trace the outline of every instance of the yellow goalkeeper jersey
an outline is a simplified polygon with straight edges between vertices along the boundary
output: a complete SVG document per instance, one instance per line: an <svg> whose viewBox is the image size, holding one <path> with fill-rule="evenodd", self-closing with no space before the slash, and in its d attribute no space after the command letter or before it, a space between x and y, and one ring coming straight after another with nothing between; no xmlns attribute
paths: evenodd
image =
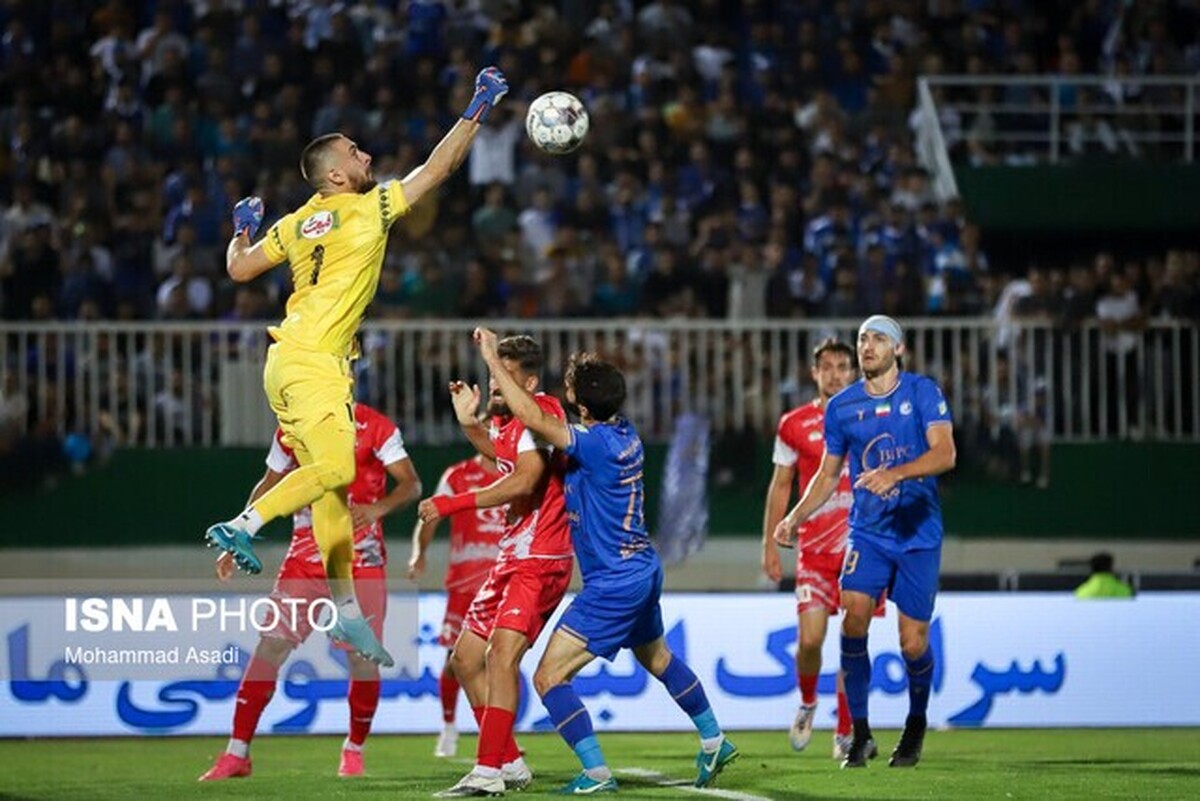
<svg viewBox="0 0 1200 801"><path fill-rule="evenodd" d="M364 194L344 193L324 197L317 193L305 205L277 221L267 232L263 250L275 265L287 259L291 267L294 290L286 305L286 316L280 325L268 328L275 341L308 350L350 356L355 334L376 291L391 224L410 210L399 180L382 183Z"/></svg>

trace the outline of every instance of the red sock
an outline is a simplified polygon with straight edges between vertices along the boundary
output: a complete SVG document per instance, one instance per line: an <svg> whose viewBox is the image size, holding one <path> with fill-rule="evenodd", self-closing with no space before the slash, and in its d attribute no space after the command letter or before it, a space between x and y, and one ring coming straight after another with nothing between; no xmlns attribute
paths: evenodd
<svg viewBox="0 0 1200 801"><path fill-rule="evenodd" d="M245 670L237 692L232 737L248 743L252 740L262 713L274 694L279 668L257 657L252 657Z"/></svg>
<svg viewBox="0 0 1200 801"><path fill-rule="evenodd" d="M819 674L800 674L798 682L801 693L802 703L806 705L811 705L816 702L816 693Z"/></svg>
<svg viewBox="0 0 1200 801"><path fill-rule="evenodd" d="M514 712L497 707L487 706L483 712L476 761L481 766L499 769L503 766L505 752L512 735L515 718Z"/></svg>
<svg viewBox="0 0 1200 801"><path fill-rule="evenodd" d="M836 733L840 736L850 735L852 729L852 719L849 708L847 698L844 691L837 692L837 709L838 715Z"/></svg>
<svg viewBox="0 0 1200 801"><path fill-rule="evenodd" d="M502 764L507 764L520 758L521 754L512 730L510 729L508 738L502 752Z"/></svg>
<svg viewBox="0 0 1200 801"><path fill-rule="evenodd" d="M502 753L502 764L507 764L522 756L511 730L509 736ZM482 706L472 707L473 714L482 733L482 723L484 712L486 708Z"/></svg>
<svg viewBox="0 0 1200 801"><path fill-rule="evenodd" d="M444 669L439 680L439 692L442 708L444 723L451 724L455 722L456 708L460 685L451 671Z"/></svg>
<svg viewBox="0 0 1200 801"><path fill-rule="evenodd" d="M353 745L362 746L370 730L379 701L381 685L379 680L355 680L351 679L349 688L348 699L350 710L350 718L348 739Z"/></svg>

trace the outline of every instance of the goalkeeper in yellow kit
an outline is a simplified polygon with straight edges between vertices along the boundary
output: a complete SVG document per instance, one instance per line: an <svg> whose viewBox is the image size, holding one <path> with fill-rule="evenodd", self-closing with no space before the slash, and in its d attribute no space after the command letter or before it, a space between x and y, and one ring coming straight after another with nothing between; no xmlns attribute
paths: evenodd
<svg viewBox="0 0 1200 801"><path fill-rule="evenodd" d="M423 164L401 180L378 185L372 178L371 157L341 133L326 134L308 143L301 157L301 174L317 192L304 206L278 220L258 243L251 242L263 219L263 204L259 198L244 198L233 211L235 234L227 249L227 272L237 282L249 281L285 260L290 263L294 288L282 324L268 329L272 338L264 372L265 393L300 466L234 519L208 528L206 541L232 555L238 567L252 574L263 567L252 546L256 533L266 522L312 505L312 526L338 613L330 636L345 642L366 658L389 667L393 661L359 611L352 582L353 526L346 491L355 474L355 427L349 367L356 331L376 291L390 225L429 192L441 185L464 159L482 121L508 90L503 74L492 66L477 75L472 103Z"/></svg>

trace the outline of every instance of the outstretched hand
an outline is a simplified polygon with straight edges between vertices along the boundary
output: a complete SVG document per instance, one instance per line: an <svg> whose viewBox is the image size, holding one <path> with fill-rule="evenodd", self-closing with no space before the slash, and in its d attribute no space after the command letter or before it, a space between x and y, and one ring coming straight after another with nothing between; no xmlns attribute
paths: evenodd
<svg viewBox="0 0 1200 801"><path fill-rule="evenodd" d="M475 89L473 98L462 116L466 119L482 123L495 105L506 95L509 89L505 76L496 66L489 66L477 74L475 81Z"/></svg>
<svg viewBox="0 0 1200 801"><path fill-rule="evenodd" d="M499 360L498 349L498 337L494 332L486 328L481 327L477 327L473 334L473 339L478 346L482 356L487 364L490 366L495 362Z"/></svg>
<svg viewBox="0 0 1200 801"><path fill-rule="evenodd" d="M460 425L473 425L478 422L478 413L481 400L481 391L477 384L469 387L464 381L450 381L449 390L456 417Z"/></svg>
<svg viewBox="0 0 1200 801"><path fill-rule="evenodd" d="M252 239L256 235L262 223L264 215L264 205L262 199L254 196L242 198L235 206L232 215L235 234L239 235L245 230Z"/></svg>

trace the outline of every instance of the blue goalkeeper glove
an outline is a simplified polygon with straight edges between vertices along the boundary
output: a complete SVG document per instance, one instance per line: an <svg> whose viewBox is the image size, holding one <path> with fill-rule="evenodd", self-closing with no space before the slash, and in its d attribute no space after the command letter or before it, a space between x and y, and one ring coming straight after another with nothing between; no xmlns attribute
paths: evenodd
<svg viewBox="0 0 1200 801"><path fill-rule="evenodd" d="M503 73L497 67L488 67L478 74L475 81L475 95L462 116L466 119L482 123L487 117L493 107L498 104L502 97L507 93L509 88Z"/></svg>
<svg viewBox="0 0 1200 801"><path fill-rule="evenodd" d="M232 216L234 227L235 235L239 235L244 231L248 231L250 238L254 237L262 223L264 214L264 208L263 201L258 197L245 197L235 205Z"/></svg>

